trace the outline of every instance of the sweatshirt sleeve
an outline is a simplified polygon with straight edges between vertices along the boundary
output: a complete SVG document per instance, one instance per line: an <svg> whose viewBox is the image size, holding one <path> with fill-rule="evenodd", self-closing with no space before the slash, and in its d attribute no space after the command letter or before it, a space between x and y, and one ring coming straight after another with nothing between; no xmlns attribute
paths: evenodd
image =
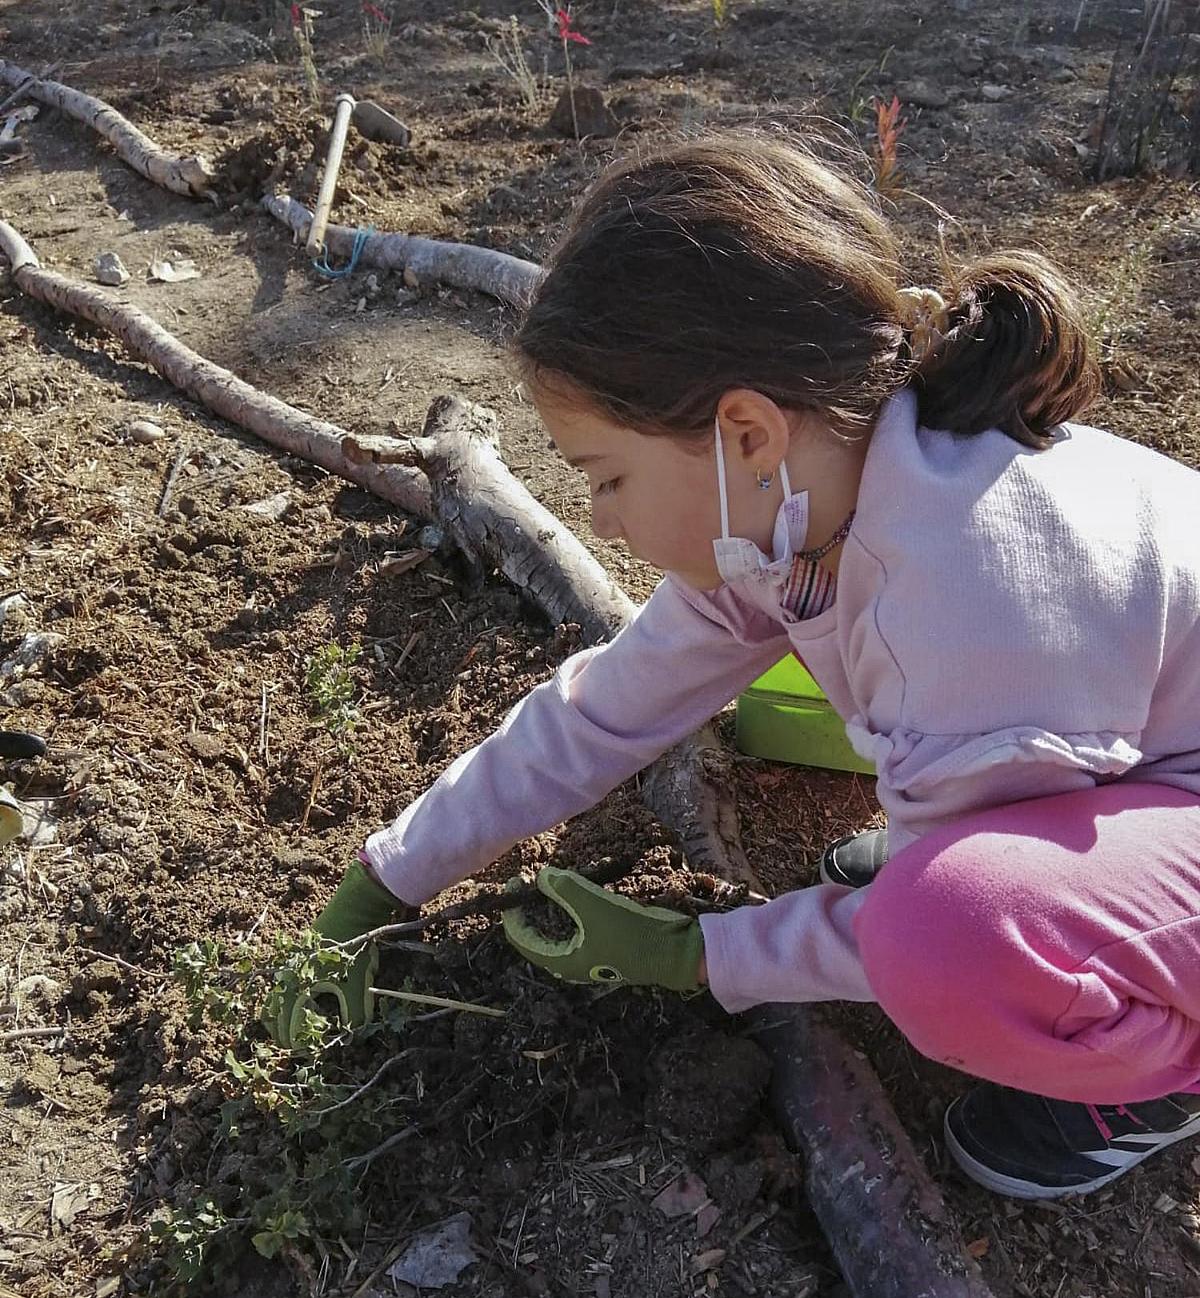
<svg viewBox="0 0 1200 1298"><path fill-rule="evenodd" d="M714 601L668 576L615 640L570 657L551 679L530 692L483 743L459 757L429 789L388 826L369 837L364 853L389 891L411 905L423 904L443 889L491 863L518 840L544 830L588 808L710 718L790 648L785 631L766 616Z"/></svg>
<svg viewBox="0 0 1200 1298"><path fill-rule="evenodd" d="M701 915L708 983L714 997L728 1012L738 1012L764 1002L796 1003L835 1000L870 1002L875 1000L860 959L853 928L854 917L870 891L822 884L787 893L761 906L744 906L730 912Z"/></svg>

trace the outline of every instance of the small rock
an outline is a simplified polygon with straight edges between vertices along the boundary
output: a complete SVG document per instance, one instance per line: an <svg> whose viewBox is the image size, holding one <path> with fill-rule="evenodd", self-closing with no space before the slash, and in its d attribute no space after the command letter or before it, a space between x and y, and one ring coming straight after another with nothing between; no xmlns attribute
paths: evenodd
<svg viewBox="0 0 1200 1298"><path fill-rule="evenodd" d="M948 94L940 87L924 80L917 80L898 84L895 91L902 103L932 109L945 107L949 101Z"/></svg>
<svg viewBox="0 0 1200 1298"><path fill-rule="evenodd" d="M609 108L601 92L593 87L576 87L574 93L574 110L570 90L565 90L560 96L549 119L550 129L573 139L577 132L579 137L607 138L615 135L619 128L619 122Z"/></svg>
<svg viewBox="0 0 1200 1298"><path fill-rule="evenodd" d="M160 426L149 420L136 420L127 427L126 434L130 441L140 445L148 445L160 440L165 436L165 432Z"/></svg>
<svg viewBox="0 0 1200 1298"><path fill-rule="evenodd" d="M112 252L107 252L99 255L96 259L94 267L94 274L97 281L102 285L119 287L127 283L130 277L129 273L117 254Z"/></svg>
<svg viewBox="0 0 1200 1298"><path fill-rule="evenodd" d="M1010 87L986 83L981 88L980 92L983 99L989 102L998 102L1006 99L1011 96L1012 91Z"/></svg>
<svg viewBox="0 0 1200 1298"><path fill-rule="evenodd" d="M436 525L432 524L423 527L416 533L415 540L418 547L431 552L435 552L444 544L445 535L442 529Z"/></svg>
<svg viewBox="0 0 1200 1298"><path fill-rule="evenodd" d="M32 608L24 595L17 593L0 599L0 627L5 627L8 633L18 633L31 629L33 625Z"/></svg>
<svg viewBox="0 0 1200 1298"><path fill-rule="evenodd" d="M221 741L216 735L200 732L192 732L185 737L188 745L197 756L206 761L212 761L220 758L224 755L225 749Z"/></svg>
<svg viewBox="0 0 1200 1298"><path fill-rule="evenodd" d="M65 642L65 638L61 633L47 632L32 632L24 635L13 654L0 663L0 680L16 680L34 671L53 655L56 650Z"/></svg>
<svg viewBox="0 0 1200 1298"><path fill-rule="evenodd" d="M421 286L421 282L418 276L411 266L406 265L403 270L402 275L402 279L406 288L415 292L419 290Z"/></svg>
<svg viewBox="0 0 1200 1298"><path fill-rule="evenodd" d="M283 491L261 500L238 507L245 512L260 516L276 522L280 521L287 513L291 507L291 499L288 492Z"/></svg>

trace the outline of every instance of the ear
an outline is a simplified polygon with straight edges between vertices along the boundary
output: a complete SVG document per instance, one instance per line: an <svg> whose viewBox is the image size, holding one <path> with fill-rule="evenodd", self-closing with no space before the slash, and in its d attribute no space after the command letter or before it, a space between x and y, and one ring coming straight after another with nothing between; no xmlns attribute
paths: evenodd
<svg viewBox="0 0 1200 1298"><path fill-rule="evenodd" d="M717 403L717 415L720 420L722 436L731 467L739 465L749 472L766 475L773 474L787 454L791 433L791 422L786 411L764 394L748 388L731 388L723 394Z"/></svg>

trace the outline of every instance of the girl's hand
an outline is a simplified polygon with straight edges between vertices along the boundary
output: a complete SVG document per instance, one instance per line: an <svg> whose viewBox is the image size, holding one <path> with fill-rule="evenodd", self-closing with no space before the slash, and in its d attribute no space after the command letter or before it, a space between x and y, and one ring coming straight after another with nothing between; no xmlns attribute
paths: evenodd
<svg viewBox="0 0 1200 1298"><path fill-rule="evenodd" d="M574 872L546 866L537 875L536 888L569 915L576 932L564 941L543 936L516 907L504 911L502 921L507 939L526 959L565 981L655 985L680 992L698 989L703 955L703 939L698 921L662 907L645 906L590 882ZM508 887L520 886L516 879Z"/></svg>
<svg viewBox="0 0 1200 1298"><path fill-rule="evenodd" d="M344 942L377 928L413 915L414 911L391 893L377 880L369 866L361 858L351 864L338 888L312 926L314 931L334 942Z"/></svg>

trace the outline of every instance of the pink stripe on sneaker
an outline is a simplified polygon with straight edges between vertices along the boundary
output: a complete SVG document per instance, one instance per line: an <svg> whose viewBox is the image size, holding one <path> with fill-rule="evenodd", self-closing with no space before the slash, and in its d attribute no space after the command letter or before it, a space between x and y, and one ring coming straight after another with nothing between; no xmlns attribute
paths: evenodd
<svg viewBox="0 0 1200 1298"><path fill-rule="evenodd" d="M1103 1137L1107 1141L1113 1140L1113 1132L1101 1115L1096 1105L1086 1103L1085 1107Z"/></svg>

